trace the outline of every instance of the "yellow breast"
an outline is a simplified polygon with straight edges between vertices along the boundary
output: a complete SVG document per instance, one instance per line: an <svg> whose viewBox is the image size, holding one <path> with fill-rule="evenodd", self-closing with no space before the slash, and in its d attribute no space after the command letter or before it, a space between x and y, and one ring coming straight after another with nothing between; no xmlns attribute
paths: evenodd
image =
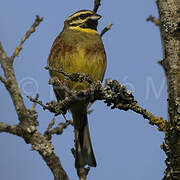
<svg viewBox="0 0 180 180"><path fill-rule="evenodd" d="M62 68L64 72L70 73L74 73L78 72L87 74L91 76L93 80L98 80L102 81L106 67L106 57L103 45L104 44L98 43L102 41L98 41L97 45L96 43L96 39L95 38L95 42L87 39L87 42L83 42L79 41L79 42L72 41L72 44L71 44L63 38L63 35L60 35L56 40L53 45L48 61L49 61L49 65L56 68ZM53 78L55 76L64 81L65 84L71 89L80 90L87 89L89 86L87 82L74 82L70 80L67 80L62 74L55 72L50 72L50 74Z"/></svg>

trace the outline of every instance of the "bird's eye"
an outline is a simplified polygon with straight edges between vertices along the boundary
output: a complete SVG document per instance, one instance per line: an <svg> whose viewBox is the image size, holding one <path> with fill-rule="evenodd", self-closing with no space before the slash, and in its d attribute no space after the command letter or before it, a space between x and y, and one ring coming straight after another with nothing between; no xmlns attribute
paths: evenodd
<svg viewBox="0 0 180 180"><path fill-rule="evenodd" d="M86 14L83 14L79 16L81 18L79 19L84 19L88 17L90 15Z"/></svg>

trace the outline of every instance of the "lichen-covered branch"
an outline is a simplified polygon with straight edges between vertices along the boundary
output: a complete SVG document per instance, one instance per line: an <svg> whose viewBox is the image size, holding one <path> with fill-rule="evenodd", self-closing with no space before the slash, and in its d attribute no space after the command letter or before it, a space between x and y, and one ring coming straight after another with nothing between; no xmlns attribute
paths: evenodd
<svg viewBox="0 0 180 180"><path fill-rule="evenodd" d="M104 87L101 82L97 81L97 82L87 80L85 75L84 81L85 80L86 80L90 83L90 88L86 91L79 91L77 92L70 90L62 84L59 84L58 80L54 79L50 81L50 84L57 88L63 89L65 91L67 90L69 96L64 99L64 100L56 102L52 101L43 105L41 101L37 101L31 97L28 98L33 102L36 102L42 106L43 108L48 110L56 115L63 114L65 114L71 105L78 99L82 98L88 102L93 102L97 100L102 100L109 106L113 109L116 108L127 111L127 110L131 110L137 113L142 115L145 119L148 119L150 124L152 125L156 125L157 126L159 131L163 131L166 132L168 124L166 120L165 121L162 117L158 117L149 112L145 109L139 106L139 105L135 99L131 92L127 91L125 87L121 85L118 81L109 79L105 81L107 82L106 83ZM80 73L76 74L77 73L73 73L73 76L68 73L62 71L62 68L59 72L57 69L53 69L51 67L47 68L50 69L63 74L63 75L72 80L76 77L77 77L76 81L81 81L82 80L84 75Z"/></svg>

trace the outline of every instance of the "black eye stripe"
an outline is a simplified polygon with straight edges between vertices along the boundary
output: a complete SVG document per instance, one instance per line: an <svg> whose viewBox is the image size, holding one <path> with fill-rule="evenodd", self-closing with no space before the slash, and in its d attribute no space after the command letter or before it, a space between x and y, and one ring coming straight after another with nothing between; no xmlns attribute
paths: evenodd
<svg viewBox="0 0 180 180"><path fill-rule="evenodd" d="M79 16L82 20L83 19L87 18L90 14L83 14Z"/></svg>
<svg viewBox="0 0 180 180"><path fill-rule="evenodd" d="M80 18L80 19L84 19L93 14L88 13L86 14L82 14L73 18L68 22L71 22L77 20Z"/></svg>

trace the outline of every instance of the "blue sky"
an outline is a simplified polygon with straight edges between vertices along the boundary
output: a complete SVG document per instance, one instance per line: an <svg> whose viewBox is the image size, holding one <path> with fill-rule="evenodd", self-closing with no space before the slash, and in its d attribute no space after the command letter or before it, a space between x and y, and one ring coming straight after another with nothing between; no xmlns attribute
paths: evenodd
<svg viewBox="0 0 180 180"><path fill-rule="evenodd" d="M132 90L136 99L140 105L158 116L161 116L167 119L166 85L164 73L162 67L156 62L162 58L161 42L159 30L153 23L146 22L146 18L151 14L157 17L158 14L155 1L151 0L145 1L144 0L134 1L127 0L125 1L103 1L98 13L102 15L99 26L99 31L109 23L113 24L112 29L103 36L103 40L107 55L107 69L105 77L115 79L127 86L128 89ZM165 167L165 154L160 148L164 137L162 133L157 131L156 127L153 127L139 115L130 111L126 112L117 110L112 110L102 102L95 102L92 107L94 111L89 117L90 130L93 146L98 164L96 168L92 168L88 176L88 180L101 179L107 180L111 179L136 180L158 180L162 178ZM2 0L0 8L0 39L8 55L11 55L13 51L35 19L36 13L44 17L44 21L40 25L35 33L25 43L19 57L15 59L14 67L17 79L27 107L33 106L26 97L27 94L33 96L38 92L42 101L45 102L55 99L51 88L48 84L49 74L44 68L50 51L51 46L54 40L63 27L63 23L66 18L77 10L84 9L93 9L93 0L72 0L60 1L56 0L52 1L35 0L27 1L20 0L16 1ZM13 179L18 180L24 179L29 180L53 179L52 174L37 152L31 150L31 146L26 144L21 138L6 134L0 134L0 152L1 156L0 167L1 171L0 175L0 179L5 180ZM61 136L54 136L53 141L57 155L60 157L63 166L71 180L78 179L74 167L74 160L70 150L73 145L73 131L72 127L68 127ZM2 84L0 84L0 112L1 116L0 121L11 124L17 124L18 122L16 114L9 95ZM37 128L43 133L54 115L43 110L38 105L37 110L39 117L40 126ZM57 124L64 119L60 116L55 119ZM0 68L0 73L2 76L2 71Z"/></svg>

